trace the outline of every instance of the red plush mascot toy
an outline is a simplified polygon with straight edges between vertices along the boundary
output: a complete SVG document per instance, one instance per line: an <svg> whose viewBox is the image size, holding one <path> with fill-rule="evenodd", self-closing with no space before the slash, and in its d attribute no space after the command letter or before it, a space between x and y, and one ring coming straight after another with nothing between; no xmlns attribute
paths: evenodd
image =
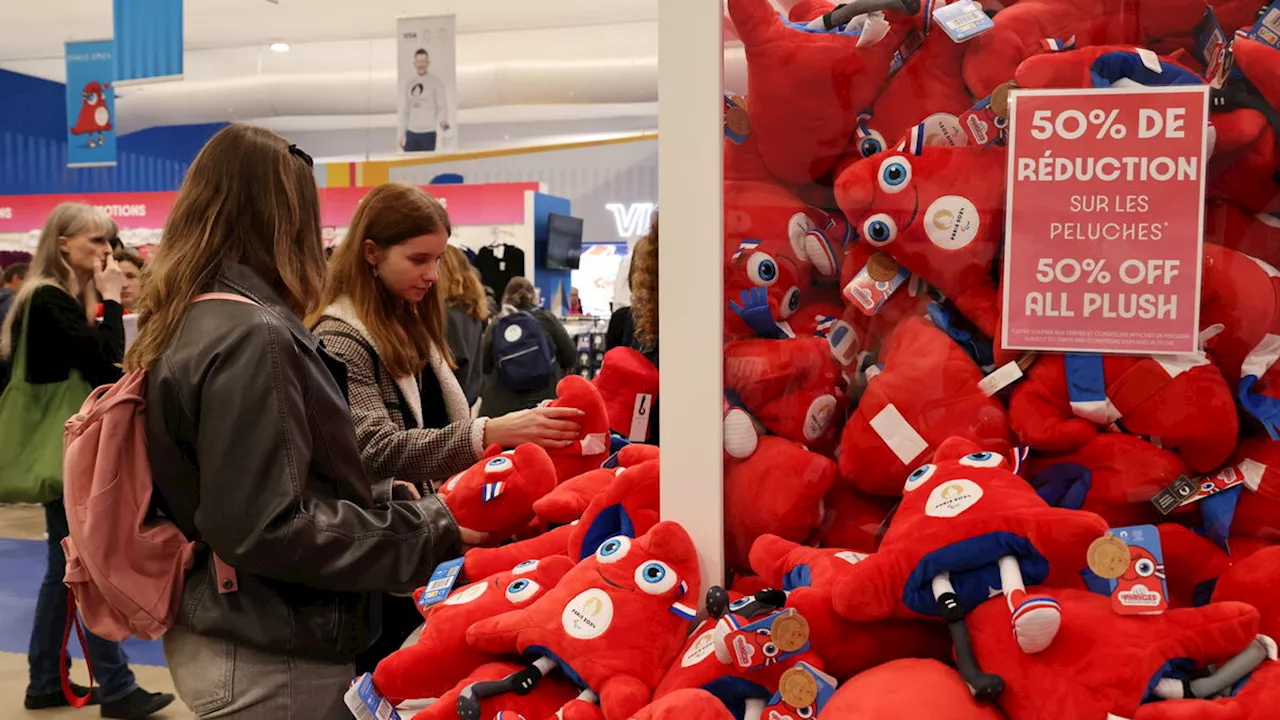
<svg viewBox="0 0 1280 720"><path fill-rule="evenodd" d="M1082 447L1106 428L1119 429L1133 435L1158 439L1159 445L1177 453L1194 472L1209 472L1225 462L1236 445L1239 429L1236 406L1221 373L1204 355L1176 355L1136 357L1076 353L1043 356L1031 367L1024 380L1015 386L1009 406L1012 425L1020 440L1034 451L1069 452Z"/></svg>
<svg viewBox="0 0 1280 720"><path fill-rule="evenodd" d="M963 436L1003 454L1011 446L1007 412L999 401L986 396L978 386L984 374L954 341L925 318L909 317L896 327L884 344L879 358L883 369L871 379L843 433L839 461L840 477L860 490L874 495L895 496L902 493L902 481L910 469L948 437Z"/></svg>
<svg viewBox="0 0 1280 720"><path fill-rule="evenodd" d="M423 614L427 622L417 643L393 653L378 664L373 676L374 683L381 694L396 705L407 699L437 698L481 665L498 660L496 656L473 648L466 643L466 629L474 622L527 606L554 586L573 566L573 562L562 556L524 562L514 569L456 589L442 602L427 609Z"/></svg>
<svg viewBox="0 0 1280 720"><path fill-rule="evenodd" d="M580 434L567 448L549 450L549 453L557 471L558 481L562 482L592 469L599 468L608 457L610 449L609 413L600 393L591 382L577 375L569 375L560 380L557 386L557 398L548 406L575 408L584 413L575 421L581 425Z"/></svg>
<svg viewBox="0 0 1280 720"><path fill-rule="evenodd" d="M534 517L534 503L556 487L556 469L546 451L534 444L526 444L505 452L497 445L491 446L477 464L447 481L437 493L450 509L459 525L477 531L491 534L495 540L505 539L525 528Z"/></svg>
<svg viewBox="0 0 1280 720"><path fill-rule="evenodd" d="M936 660L924 659L900 659L873 668L861 673L842 685L824 710L825 715L834 718L892 718L896 720L1003 720L1004 716L997 710L974 699L964 681L955 670Z"/></svg>
<svg viewBox="0 0 1280 720"><path fill-rule="evenodd" d="M524 653L534 660L528 668L498 681L477 683L459 696L458 713L461 720L480 720L482 699L509 692L525 692L556 667L598 699L605 720L627 720L652 700L653 691L685 640L695 611L688 603L699 594L699 568L696 550L686 531L675 523L660 523L638 539L619 534L603 542L594 555L578 564L549 592L526 608L475 623L466 631L469 644L492 653Z"/></svg>
<svg viewBox="0 0 1280 720"><path fill-rule="evenodd" d="M1088 546L1107 531L1106 521L1091 513L1050 508L1023 479L1013 473L1004 458L959 437L944 442L931 462L907 476L903 499L877 553L842 571L833 598L836 611L850 620L868 622L889 618L940 617L947 622L955 642L959 670L978 696L988 699L999 694L1004 686L999 676L983 673L971 655L964 616L987 601L996 588L1005 598L1001 605L1006 630L1026 654L1041 652L1052 643L1064 616L1056 602L1027 587L1041 584L1079 586Z"/></svg>
<svg viewBox="0 0 1280 720"><path fill-rule="evenodd" d="M1006 157L1003 148L949 147L924 147L918 153L886 152L851 164L841 172L836 184L837 203L859 230L864 241L892 255L901 264L939 290L987 337L995 337L1001 309L991 268L1003 237Z"/></svg>
<svg viewBox="0 0 1280 720"><path fill-rule="evenodd" d="M1117 616L1108 597L1079 590L1060 589L1046 592L1062 607L1065 619L1057 640L1043 652L1033 656L1021 655L1007 632L1002 609L988 604L977 609L969 618L975 653L985 668L1006 678L1007 688L998 701L1004 712L1020 720L1058 720L1062 718L1133 718L1145 699L1164 700L1187 697L1210 697L1232 686L1267 657L1264 641L1255 642L1259 621L1257 610L1243 603L1219 602L1202 608L1171 610L1159 615ZM1219 671L1202 678L1186 671L1210 665L1220 666Z"/></svg>

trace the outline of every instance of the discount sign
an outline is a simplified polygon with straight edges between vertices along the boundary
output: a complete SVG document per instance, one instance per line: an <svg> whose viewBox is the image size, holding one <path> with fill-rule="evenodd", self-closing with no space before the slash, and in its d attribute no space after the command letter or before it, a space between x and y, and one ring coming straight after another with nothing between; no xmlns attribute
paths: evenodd
<svg viewBox="0 0 1280 720"><path fill-rule="evenodd" d="M1208 87L1169 86L1098 90L1021 90L1011 95L1002 342L1009 349L1152 354L1196 352L1197 348L1206 151Z"/></svg>

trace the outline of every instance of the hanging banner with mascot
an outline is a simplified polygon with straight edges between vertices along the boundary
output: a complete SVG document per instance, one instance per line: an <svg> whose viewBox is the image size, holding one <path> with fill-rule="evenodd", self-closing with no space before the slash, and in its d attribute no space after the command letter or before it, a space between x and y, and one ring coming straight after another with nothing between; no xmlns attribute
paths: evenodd
<svg viewBox="0 0 1280 720"><path fill-rule="evenodd" d="M116 152L114 90L114 42L107 41L70 42L65 45L67 109L67 167L99 167L116 165Z"/></svg>

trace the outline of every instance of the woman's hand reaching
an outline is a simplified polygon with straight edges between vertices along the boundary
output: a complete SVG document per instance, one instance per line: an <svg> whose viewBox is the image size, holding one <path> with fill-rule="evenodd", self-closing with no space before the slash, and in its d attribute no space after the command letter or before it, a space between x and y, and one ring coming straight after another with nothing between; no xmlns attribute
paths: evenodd
<svg viewBox="0 0 1280 720"><path fill-rule="evenodd" d="M527 443L533 443L547 449L565 448L580 437L582 429L577 420L583 416L584 412L575 408L551 407L540 407L532 409L520 411L489 420L486 426L484 442L485 446L496 444L508 449Z"/></svg>

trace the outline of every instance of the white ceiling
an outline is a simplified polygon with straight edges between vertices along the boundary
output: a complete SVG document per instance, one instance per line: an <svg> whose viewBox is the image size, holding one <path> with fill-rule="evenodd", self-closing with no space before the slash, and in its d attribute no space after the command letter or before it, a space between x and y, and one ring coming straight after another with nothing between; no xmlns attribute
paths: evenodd
<svg viewBox="0 0 1280 720"><path fill-rule="evenodd" d="M395 104L395 18L408 15L457 14L460 125L464 147L592 134L651 130L657 125L657 0L278 0L185 0L185 80L121 89L117 102L117 125L125 132L158 125L232 121L260 121L285 132L368 134L393 127ZM111 37L111 0L0 0L0 67L58 81L63 79L63 42ZM344 154L360 155L373 149L340 142ZM292 44L288 53L272 53L266 46L275 40Z"/></svg>

